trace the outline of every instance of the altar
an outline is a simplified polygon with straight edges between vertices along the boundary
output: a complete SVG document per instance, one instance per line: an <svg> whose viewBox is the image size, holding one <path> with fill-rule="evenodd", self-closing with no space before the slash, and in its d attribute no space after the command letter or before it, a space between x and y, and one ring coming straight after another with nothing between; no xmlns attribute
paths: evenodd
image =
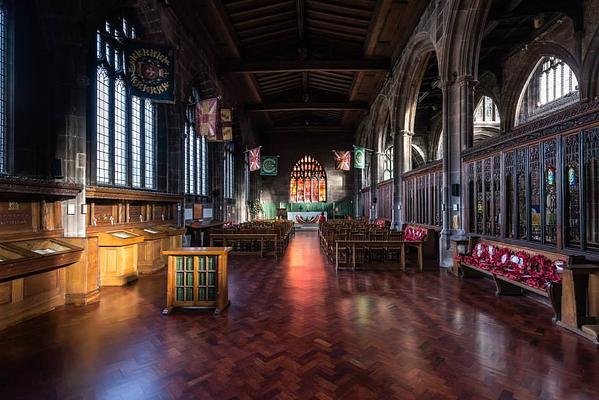
<svg viewBox="0 0 599 400"><path fill-rule="evenodd" d="M308 211L303 212L299 212L287 212L288 220L292 221L299 224L313 224L318 223L318 220L322 212L306 212ZM327 212L324 212L325 217L327 216Z"/></svg>

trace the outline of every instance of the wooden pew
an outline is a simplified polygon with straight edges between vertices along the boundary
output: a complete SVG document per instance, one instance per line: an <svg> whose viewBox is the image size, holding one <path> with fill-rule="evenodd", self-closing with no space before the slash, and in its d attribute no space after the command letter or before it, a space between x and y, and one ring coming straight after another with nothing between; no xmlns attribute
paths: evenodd
<svg viewBox="0 0 599 400"><path fill-rule="evenodd" d="M469 254L462 256L455 255L456 264L458 268L458 275L462 278L489 277L493 280L496 286L496 293L499 295L523 295L527 293L532 293L550 299L555 315L555 320L559 321L561 317L562 285L560 281L548 282L546 288L540 288L532 286L523 281L518 280L511 277L510 273L512 269L496 266L491 266L490 262L483 261L485 267L474 265L467 260L490 249L495 249L494 252L506 249L510 251L509 257L523 251L531 258L537 255L544 256L551 262L563 263L563 266L569 265L573 265L576 260L574 257L569 257L558 253L535 249L476 237L472 237L469 246Z"/></svg>
<svg viewBox="0 0 599 400"><path fill-rule="evenodd" d="M279 239L278 234L272 233L214 233L210 235L210 247L232 247L232 253L239 254L258 254L262 257L269 253L273 254L277 262L280 254ZM246 247L242 246L244 243L250 245ZM268 245L272 243L272 247ZM253 246L258 243L258 246Z"/></svg>
<svg viewBox="0 0 599 400"><path fill-rule="evenodd" d="M364 251L372 249L379 249L386 253L391 249L399 250L403 254L405 242L401 241L382 241L360 240L337 240L335 243L335 262L336 270L339 270L340 260L343 251L347 251L349 253L346 257L346 264L350 263L353 270L356 270L357 260L356 255L358 251ZM405 269L405 264L402 264L402 269Z"/></svg>
<svg viewBox="0 0 599 400"><path fill-rule="evenodd" d="M435 245L436 241L436 232L434 229L412 224L404 224L401 233L401 241L405 244L401 254L402 260L401 258L402 269L405 269L405 264L406 248L415 248L417 252L418 262L418 270L423 273L423 260L425 254L436 255L437 250Z"/></svg>

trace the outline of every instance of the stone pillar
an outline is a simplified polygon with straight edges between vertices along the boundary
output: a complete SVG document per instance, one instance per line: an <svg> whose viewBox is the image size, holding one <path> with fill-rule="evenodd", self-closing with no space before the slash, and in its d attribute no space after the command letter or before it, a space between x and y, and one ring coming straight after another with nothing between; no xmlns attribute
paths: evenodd
<svg viewBox="0 0 599 400"><path fill-rule="evenodd" d="M361 195L360 197L362 186L362 169L356 169L352 166L354 178L354 203L353 201L354 209L354 217L357 218L361 216L360 213L362 205L361 202ZM352 160L353 162L353 155Z"/></svg>
<svg viewBox="0 0 599 400"><path fill-rule="evenodd" d="M452 257L449 239L463 237L465 232L463 226L465 211L463 207L466 189L462 184L462 167L461 152L471 144L473 132L473 113L474 87L476 83L470 76L463 76L451 82L447 82L442 85L443 95L443 217L443 227L440 240L440 266L451 267L452 263Z"/></svg>
<svg viewBox="0 0 599 400"><path fill-rule="evenodd" d="M412 168L412 138L414 133L407 130L401 130L402 144L402 152L403 156L402 165L402 172L409 172Z"/></svg>
<svg viewBox="0 0 599 400"><path fill-rule="evenodd" d="M371 180L370 191L371 200L370 205L371 208L370 213L370 219L375 220L378 216L378 203L377 192L379 155L375 148L370 154L371 159L370 168L370 176ZM375 198L377 199L377 203L375 203Z"/></svg>
<svg viewBox="0 0 599 400"><path fill-rule="evenodd" d="M392 228L396 229L400 229L403 223L403 213L402 198L403 194L402 190L403 182L403 144L402 135L397 131L392 134L393 136L394 157L393 162L393 215Z"/></svg>

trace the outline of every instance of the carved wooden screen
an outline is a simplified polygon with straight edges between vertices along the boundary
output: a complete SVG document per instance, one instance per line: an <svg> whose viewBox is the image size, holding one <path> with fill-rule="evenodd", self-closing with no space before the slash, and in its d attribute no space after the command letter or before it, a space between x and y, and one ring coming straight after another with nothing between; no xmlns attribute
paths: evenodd
<svg viewBox="0 0 599 400"><path fill-rule="evenodd" d="M584 200L584 209L587 214L584 219L585 223L585 229L586 247L595 249L599 248L599 128L593 128L584 132L584 173L585 177L584 182L585 193Z"/></svg>
<svg viewBox="0 0 599 400"><path fill-rule="evenodd" d="M430 226L442 226L442 179L441 164L437 163L420 169L403 177L403 209L404 221L410 223L415 223Z"/></svg>
<svg viewBox="0 0 599 400"><path fill-rule="evenodd" d="M482 161L477 161L475 165L475 177L476 199L475 207L476 211L476 232L482 234L483 232L483 191L482 168Z"/></svg>
<svg viewBox="0 0 599 400"><path fill-rule="evenodd" d="M527 148L517 149L516 156L516 184L517 206L517 216L518 238L522 240L527 240L527 218L528 214L527 199Z"/></svg>
<svg viewBox="0 0 599 400"><path fill-rule="evenodd" d="M564 170L563 175L565 206L565 219L564 223L566 244L575 247L580 247L580 191L578 178L580 174L579 161L579 134L574 134L564 138Z"/></svg>
<svg viewBox="0 0 599 400"><path fill-rule="evenodd" d="M529 214L530 222L530 239L534 241L541 241L541 190L540 167L539 144L535 144L529 147L529 170L530 188L529 193L530 197L529 201L530 205L528 208L530 215Z"/></svg>
<svg viewBox="0 0 599 400"><path fill-rule="evenodd" d="M544 212L545 242L555 244L557 240L557 191L556 187L557 183L556 176L557 167L556 158L556 140L552 139L543 143L544 177L543 182Z"/></svg>
<svg viewBox="0 0 599 400"><path fill-rule="evenodd" d="M501 157L498 155L493 157L493 170L492 174L493 188L493 195L492 199L493 205L493 216L492 231L492 235L497 236L501 235L501 167Z"/></svg>
<svg viewBox="0 0 599 400"><path fill-rule="evenodd" d="M505 200L506 208L506 236L513 239L515 236L515 226L514 221L516 213L514 212L515 208L515 187L514 170L515 152L511 151L505 155L505 192L506 202Z"/></svg>

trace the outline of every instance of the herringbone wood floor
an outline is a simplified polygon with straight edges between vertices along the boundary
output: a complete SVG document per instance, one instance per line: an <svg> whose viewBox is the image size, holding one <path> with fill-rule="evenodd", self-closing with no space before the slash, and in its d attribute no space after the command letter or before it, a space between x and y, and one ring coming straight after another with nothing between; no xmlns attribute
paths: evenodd
<svg viewBox="0 0 599 400"><path fill-rule="evenodd" d="M146 277L126 288L103 288L101 303L83 308L63 308L0 332L0 399L247 399L251 398L308 399L599 399L599 348L552 325L550 309L528 298L496 297L490 281L461 282L444 272L406 273L382 271L336 273L319 251L315 231L298 234L280 263L249 257L233 257L231 265L231 309L217 318L207 313L186 311L164 317L159 313L164 304L164 274Z"/></svg>

